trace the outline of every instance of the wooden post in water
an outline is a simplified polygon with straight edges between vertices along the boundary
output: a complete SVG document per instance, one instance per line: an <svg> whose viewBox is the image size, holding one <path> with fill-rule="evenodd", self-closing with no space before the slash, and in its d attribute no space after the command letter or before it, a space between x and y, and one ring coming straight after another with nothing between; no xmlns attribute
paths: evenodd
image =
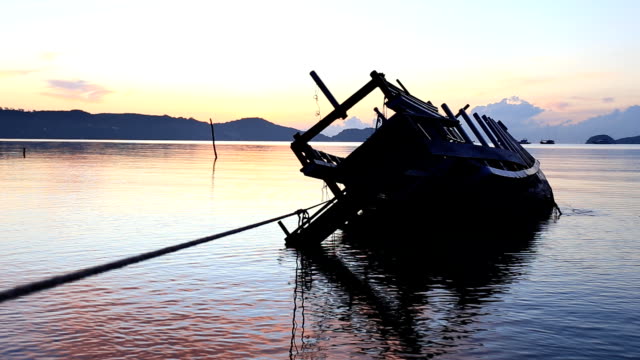
<svg viewBox="0 0 640 360"><path fill-rule="evenodd" d="M210 118L211 133L212 137L212 141L215 158L214 160L217 160L218 157L215 142L215 137L213 123L212 124L212 119Z"/></svg>
<svg viewBox="0 0 640 360"><path fill-rule="evenodd" d="M23 158L26 158L26 147L23 147Z"/></svg>

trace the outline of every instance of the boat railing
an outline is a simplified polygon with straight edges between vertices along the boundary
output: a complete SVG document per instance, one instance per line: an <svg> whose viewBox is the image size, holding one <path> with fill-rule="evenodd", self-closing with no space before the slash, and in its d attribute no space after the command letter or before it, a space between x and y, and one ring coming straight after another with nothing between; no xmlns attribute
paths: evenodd
<svg viewBox="0 0 640 360"><path fill-rule="evenodd" d="M416 120L417 130L424 134L427 140L439 139L446 142L460 143L485 147L492 147L508 151L520 159L519 163L533 166L534 158L509 133L503 123L486 116L473 113L473 120L466 112L469 105L464 106L456 115L444 102L440 107L446 115L439 114L439 109L429 101L426 102L410 94L403 84L398 81L399 87L385 79L384 74L373 71L371 75L371 80L342 103L338 102L315 72L311 71L311 76L335 109L304 133L295 135L291 147L303 166L312 165L307 171L308 175L319 178L325 178L334 172L331 168L337 167L344 159L312 148L308 143L334 121L340 118L345 119L347 116L346 112L375 89L380 89L385 97L385 106L399 114L404 114ZM476 144L463 127L460 117L480 144ZM504 164L503 168L507 169L512 167ZM377 110L379 119L382 114ZM387 119L382 115L382 122ZM479 128L473 123L474 118Z"/></svg>
<svg viewBox="0 0 640 360"><path fill-rule="evenodd" d="M317 163L321 163L327 166L331 166L333 167L339 165L344 159L340 157L318 150L312 148L314 156L313 160Z"/></svg>
<svg viewBox="0 0 640 360"><path fill-rule="evenodd" d="M462 109L460 109L457 116L461 116L465 121L467 125L472 131L477 140L481 143L481 145L485 147L489 147L488 143L486 141L482 135L482 134L475 125L471 119L466 112L466 110L469 106L469 104L465 105Z"/></svg>
<svg viewBox="0 0 640 360"><path fill-rule="evenodd" d="M294 149L296 154L303 166L312 163L319 165L325 165L323 166L333 167L337 166L341 161L342 163L343 158L315 149L308 144L297 144L295 143L291 145Z"/></svg>
<svg viewBox="0 0 640 360"><path fill-rule="evenodd" d="M423 114L435 118L444 118L439 112L437 107L436 107L430 102L425 102L409 94L404 92L392 84L385 81L385 87L383 91L387 99L386 106L395 111L409 111L418 114Z"/></svg>
<svg viewBox="0 0 640 360"><path fill-rule="evenodd" d="M535 160L531 154L508 132L508 128L500 121L497 121L485 115L481 116L474 112L474 117L486 135L494 145L494 147L510 151L515 154L521 159L523 163L530 167L534 165ZM454 116L450 109L446 104L442 104L442 108L449 117L455 119L461 116L465 121L467 125L481 144L480 146L489 147L489 145L466 112L468 105L459 110L458 114ZM468 137L461 126L455 126L465 138L469 142L474 143Z"/></svg>

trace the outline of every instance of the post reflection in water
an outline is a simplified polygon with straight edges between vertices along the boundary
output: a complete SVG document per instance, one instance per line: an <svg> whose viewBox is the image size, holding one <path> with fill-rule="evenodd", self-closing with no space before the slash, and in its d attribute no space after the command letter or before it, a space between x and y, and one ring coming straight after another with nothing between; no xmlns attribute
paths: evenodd
<svg viewBox="0 0 640 360"><path fill-rule="evenodd" d="M217 158L213 162L212 166L211 181L211 194L213 195L214 190L215 186L215 174Z"/></svg>
<svg viewBox="0 0 640 360"><path fill-rule="evenodd" d="M500 295L508 290L510 284L518 279L535 256L536 234L558 218L552 218L521 225L501 233L481 234L458 232L444 235L416 234L410 231L383 233L352 229L339 232L317 249L294 250L297 262L295 281L290 358L314 358L320 354L327 357L349 354L366 358L422 357L426 358L481 347L481 343L474 343L472 335L483 330L481 319L487 313L482 309L485 303L500 301Z"/></svg>

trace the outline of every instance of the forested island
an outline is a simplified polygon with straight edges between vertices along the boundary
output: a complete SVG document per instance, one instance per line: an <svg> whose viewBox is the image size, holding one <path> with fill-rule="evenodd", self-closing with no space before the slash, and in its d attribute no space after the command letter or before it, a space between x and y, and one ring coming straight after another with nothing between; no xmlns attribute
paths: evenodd
<svg viewBox="0 0 640 360"><path fill-rule="evenodd" d="M191 118L126 113L120 114L110 113L92 114L81 110L59 111L27 111L20 109L0 108L0 138L9 139L49 139L128 140L211 140L211 124ZM221 123L214 123L216 141L291 141L294 134L301 130L272 123L262 118L255 117L242 119ZM321 134L313 139L316 141L362 142L374 132L373 128L358 129L348 128L331 137ZM640 144L640 135L615 139L607 135L593 135L585 143L600 144Z"/></svg>
<svg viewBox="0 0 640 360"><path fill-rule="evenodd" d="M605 134L596 135L589 138L586 142L586 144L640 144L640 136L627 137L618 139L614 139L610 136Z"/></svg>
<svg viewBox="0 0 640 360"><path fill-rule="evenodd" d="M111 113L93 114L80 110L60 111L27 111L16 109L0 109L0 138L11 139L101 139L132 140L211 140L211 129L210 124L190 118L136 114L115 114ZM291 141L294 134L301 131L297 129L278 125L261 118L245 118L222 123L214 123L215 135L216 140L225 141ZM373 130L348 129L332 137L318 135L315 141L363 141Z"/></svg>

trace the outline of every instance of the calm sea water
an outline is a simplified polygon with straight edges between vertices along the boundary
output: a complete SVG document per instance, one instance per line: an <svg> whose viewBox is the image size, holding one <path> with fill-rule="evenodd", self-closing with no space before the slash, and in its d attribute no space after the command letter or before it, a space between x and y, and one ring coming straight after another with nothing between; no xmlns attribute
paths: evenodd
<svg viewBox="0 0 640 360"><path fill-rule="evenodd" d="M528 145L531 152L540 160L564 215L544 223L500 253L448 257L431 254L408 261L360 247L338 233L324 243L323 252L309 256L284 247L284 235L276 223L0 304L0 359L211 359L394 359L417 358L466 359L639 359L640 351L640 146ZM304 177L287 143L218 143L219 160L214 164L211 143L0 141L0 290L247 225L319 203L329 197L321 182ZM354 144L325 144L334 153L349 153ZM283 221L290 229L295 227L296 217Z"/></svg>

